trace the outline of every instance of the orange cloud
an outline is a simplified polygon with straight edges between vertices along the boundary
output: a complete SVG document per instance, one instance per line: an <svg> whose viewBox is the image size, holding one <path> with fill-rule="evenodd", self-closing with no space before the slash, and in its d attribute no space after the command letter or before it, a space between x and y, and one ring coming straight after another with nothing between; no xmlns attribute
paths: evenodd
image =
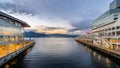
<svg viewBox="0 0 120 68"><path fill-rule="evenodd" d="M49 34L67 34L68 33L67 29L59 27L53 27L41 26L37 26L35 27L37 30L37 32Z"/></svg>

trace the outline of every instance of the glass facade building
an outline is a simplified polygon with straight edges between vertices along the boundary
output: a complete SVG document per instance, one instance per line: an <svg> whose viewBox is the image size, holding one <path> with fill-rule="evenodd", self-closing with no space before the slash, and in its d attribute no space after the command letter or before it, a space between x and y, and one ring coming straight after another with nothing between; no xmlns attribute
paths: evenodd
<svg viewBox="0 0 120 68"><path fill-rule="evenodd" d="M25 22L13 17L2 12L0 12L0 58L6 56L6 55L11 53L25 46L26 46L26 42L25 42L23 34L24 30L23 28L26 27L31 27L26 23Z"/></svg>
<svg viewBox="0 0 120 68"><path fill-rule="evenodd" d="M94 21L92 25L92 34L93 34L98 37L108 41L109 44L110 42L110 48L114 49L119 48L120 44L120 0L114 0L110 5L110 9ZM99 39L98 41L100 41Z"/></svg>

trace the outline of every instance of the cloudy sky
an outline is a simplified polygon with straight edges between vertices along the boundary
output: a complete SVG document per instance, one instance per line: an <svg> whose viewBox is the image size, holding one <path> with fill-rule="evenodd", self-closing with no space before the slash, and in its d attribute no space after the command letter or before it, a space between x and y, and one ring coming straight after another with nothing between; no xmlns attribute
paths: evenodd
<svg viewBox="0 0 120 68"><path fill-rule="evenodd" d="M109 4L114 0L0 0L0 10L3 12L7 13L24 21L30 24L31 28L25 30L30 30L35 31L41 33L54 34L52 33L69 34L80 34L85 31L90 29L91 24L93 20L94 20L98 17L103 13L109 9Z"/></svg>

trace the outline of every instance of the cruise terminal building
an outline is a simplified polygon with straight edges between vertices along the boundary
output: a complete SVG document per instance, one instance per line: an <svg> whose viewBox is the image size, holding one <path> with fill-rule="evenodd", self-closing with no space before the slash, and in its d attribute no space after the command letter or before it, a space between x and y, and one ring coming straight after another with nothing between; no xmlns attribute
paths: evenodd
<svg viewBox="0 0 120 68"><path fill-rule="evenodd" d="M93 22L92 27L92 34L95 35L95 43L98 44L102 42L101 39L103 40L104 39L108 44L109 42L109 47L108 48L116 49L117 48L120 46L120 0L114 0L110 5L110 7L108 11L107 11Z"/></svg>
<svg viewBox="0 0 120 68"><path fill-rule="evenodd" d="M26 27L30 27L27 23L11 16L2 12L0 12L0 58L2 58L20 49L26 46L27 45L25 39L24 41L24 36L23 35L24 29L22 28Z"/></svg>

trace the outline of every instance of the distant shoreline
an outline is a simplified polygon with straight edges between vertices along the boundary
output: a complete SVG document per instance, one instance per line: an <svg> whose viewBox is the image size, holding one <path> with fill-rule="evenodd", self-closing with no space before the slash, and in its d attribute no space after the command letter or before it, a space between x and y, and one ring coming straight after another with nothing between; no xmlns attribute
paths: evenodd
<svg viewBox="0 0 120 68"><path fill-rule="evenodd" d="M24 37L32 37L37 38L35 37L43 38L47 37L48 38L53 37L57 38L61 37L66 38L73 38L78 37L78 35L74 35L62 34L51 34L39 33L34 32L30 31L32 32L24 32Z"/></svg>
<svg viewBox="0 0 120 68"><path fill-rule="evenodd" d="M75 37L24 37L27 38L77 38Z"/></svg>

